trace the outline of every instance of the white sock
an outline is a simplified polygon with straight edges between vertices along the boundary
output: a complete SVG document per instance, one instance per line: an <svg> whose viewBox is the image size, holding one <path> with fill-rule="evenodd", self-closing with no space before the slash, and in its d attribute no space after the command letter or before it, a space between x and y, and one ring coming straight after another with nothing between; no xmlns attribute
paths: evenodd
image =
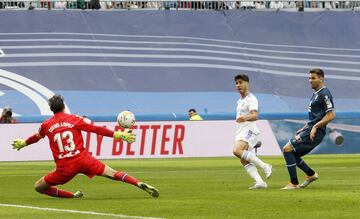
<svg viewBox="0 0 360 219"><path fill-rule="evenodd" d="M256 167L252 164L250 163L244 166L244 167L246 171L252 179L253 179L258 183L264 183L263 179L261 177L258 172Z"/></svg>
<svg viewBox="0 0 360 219"><path fill-rule="evenodd" d="M248 151L244 151L241 157L242 159L252 163L257 166L262 168L263 169L265 168L266 164L267 163L265 163L252 153Z"/></svg>

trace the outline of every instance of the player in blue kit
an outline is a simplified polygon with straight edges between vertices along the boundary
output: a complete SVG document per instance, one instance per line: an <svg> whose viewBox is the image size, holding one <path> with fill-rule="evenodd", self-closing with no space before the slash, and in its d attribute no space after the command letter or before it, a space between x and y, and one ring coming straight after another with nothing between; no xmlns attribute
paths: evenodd
<svg viewBox="0 0 360 219"><path fill-rule="evenodd" d="M309 122L302 128L297 131L294 138L290 140L283 148L283 152L290 178L290 183L281 189L287 190L292 189L305 188L312 182L318 179L319 177L317 173L307 165L301 157L307 154L320 144L326 133L326 125L334 119L335 119L335 110L333 102L333 98L329 90L325 87L324 80L324 72L320 69L311 69L310 71L309 80L311 87L315 91L311 98L309 106ZM305 181L299 186L296 170L296 166L306 173L307 177Z"/></svg>

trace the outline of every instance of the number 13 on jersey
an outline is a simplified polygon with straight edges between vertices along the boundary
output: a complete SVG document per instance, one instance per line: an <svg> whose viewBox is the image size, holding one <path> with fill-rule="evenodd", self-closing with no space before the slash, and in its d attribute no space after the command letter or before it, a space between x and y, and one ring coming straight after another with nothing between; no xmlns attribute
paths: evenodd
<svg viewBox="0 0 360 219"><path fill-rule="evenodd" d="M73 133L70 131L66 131L62 133L58 133L54 135L54 142L56 142L58 146L59 152L65 152L63 151L69 152L74 150L75 149L75 145L73 137ZM63 140L67 141L65 145L63 145Z"/></svg>

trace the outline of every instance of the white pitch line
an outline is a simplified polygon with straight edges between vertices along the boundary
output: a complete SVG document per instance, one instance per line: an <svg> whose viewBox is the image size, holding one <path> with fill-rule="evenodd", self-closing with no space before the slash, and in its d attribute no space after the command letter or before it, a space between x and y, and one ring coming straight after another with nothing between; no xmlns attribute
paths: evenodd
<svg viewBox="0 0 360 219"><path fill-rule="evenodd" d="M125 218L144 219L161 219L163 218L148 217L136 216L132 216L120 214L104 213L88 211L69 210L65 209L48 208L44 208L32 206L19 205L9 204L0 204L0 208L1 206L6 207L10 207L21 208L38 210L45 211L64 212L68 213L81 214L89 215L106 216L120 218Z"/></svg>

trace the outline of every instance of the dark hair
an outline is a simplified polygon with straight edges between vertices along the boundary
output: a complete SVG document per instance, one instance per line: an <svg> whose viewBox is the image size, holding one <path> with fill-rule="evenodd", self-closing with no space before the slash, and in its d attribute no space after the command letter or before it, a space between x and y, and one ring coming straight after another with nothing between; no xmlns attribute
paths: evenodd
<svg viewBox="0 0 360 219"><path fill-rule="evenodd" d="M314 68L310 70L309 73L311 74L315 74L320 77L324 78L324 73L322 69L318 68Z"/></svg>
<svg viewBox="0 0 360 219"><path fill-rule="evenodd" d="M192 108L187 111L189 112L195 112L196 114L196 110Z"/></svg>
<svg viewBox="0 0 360 219"><path fill-rule="evenodd" d="M65 107L64 101L62 96L57 94L55 95L49 99L48 103L52 112L55 113L61 112Z"/></svg>
<svg viewBox="0 0 360 219"><path fill-rule="evenodd" d="M2 114L1 112L0 123L12 123L12 109L8 107L5 107L3 110Z"/></svg>
<svg viewBox="0 0 360 219"><path fill-rule="evenodd" d="M249 82L249 77L245 74L239 74L235 76L234 79L235 81L240 80L244 81Z"/></svg>
<svg viewBox="0 0 360 219"><path fill-rule="evenodd" d="M12 109L9 107L5 107L3 110L2 115L0 116L12 117Z"/></svg>

